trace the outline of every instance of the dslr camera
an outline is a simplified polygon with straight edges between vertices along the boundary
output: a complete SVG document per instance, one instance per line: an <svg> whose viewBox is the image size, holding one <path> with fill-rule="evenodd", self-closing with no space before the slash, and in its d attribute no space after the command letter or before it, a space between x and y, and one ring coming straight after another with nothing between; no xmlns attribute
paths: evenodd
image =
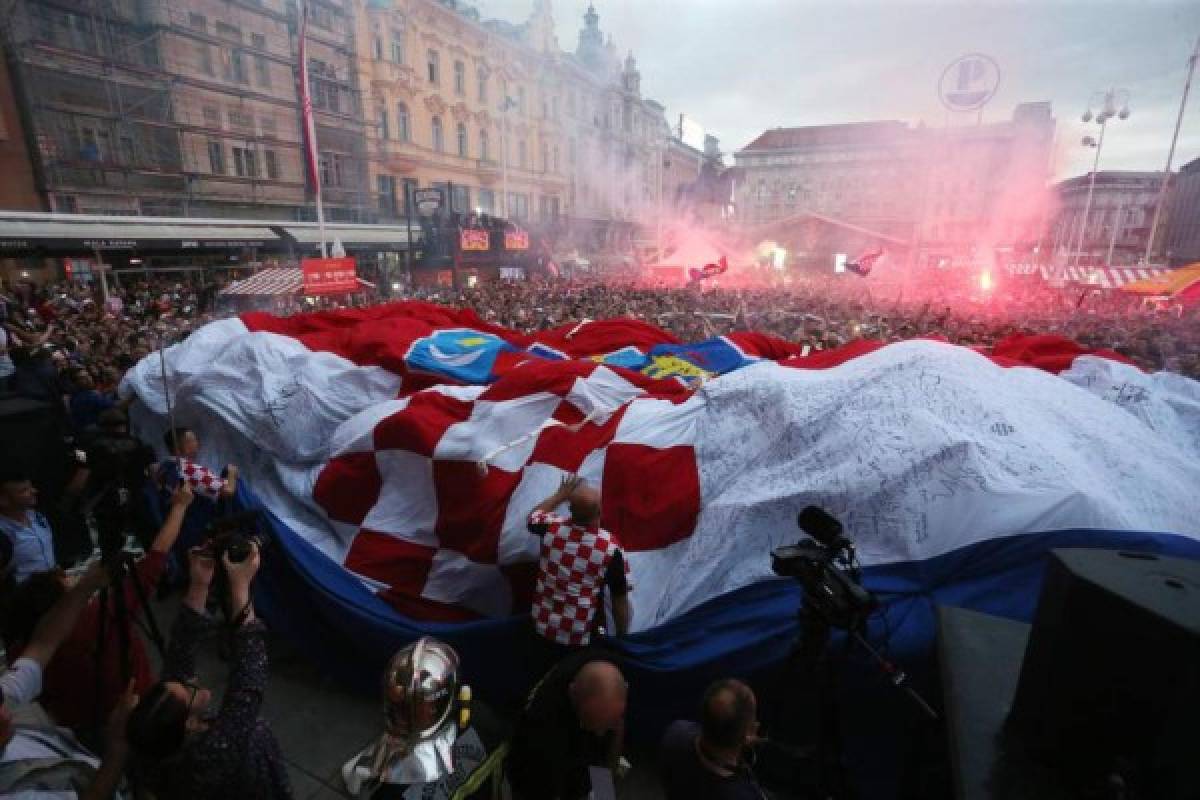
<svg viewBox="0 0 1200 800"><path fill-rule="evenodd" d="M260 519L257 511L249 511L214 520L205 531L205 539L202 547L218 562L227 554L231 562L240 563L250 557L253 545L257 545L261 552L267 541L260 531Z"/></svg>

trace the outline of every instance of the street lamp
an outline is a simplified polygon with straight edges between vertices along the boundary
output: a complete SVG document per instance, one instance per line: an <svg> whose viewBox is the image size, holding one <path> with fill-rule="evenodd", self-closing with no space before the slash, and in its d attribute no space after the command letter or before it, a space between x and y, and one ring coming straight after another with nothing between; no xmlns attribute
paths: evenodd
<svg viewBox="0 0 1200 800"><path fill-rule="evenodd" d="M1082 146L1095 149L1094 161L1090 177L1088 190L1074 253L1074 262L1077 266L1082 247L1093 195L1099 159L1108 121L1114 118L1125 120L1130 116L1129 101L1130 94L1127 89L1114 88L1104 92L1094 93L1089 101L1088 107L1082 116L1082 122L1087 123L1094 121L1099 125L1099 134L1097 138L1086 134L1081 141ZM1093 106L1100 108L1093 114Z"/></svg>

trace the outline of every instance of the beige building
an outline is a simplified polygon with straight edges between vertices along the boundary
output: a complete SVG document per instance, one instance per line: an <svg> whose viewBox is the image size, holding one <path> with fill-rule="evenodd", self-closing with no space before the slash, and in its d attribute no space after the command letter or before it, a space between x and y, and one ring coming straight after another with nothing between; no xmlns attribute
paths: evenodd
<svg viewBox="0 0 1200 800"><path fill-rule="evenodd" d="M538 0L530 18L520 26L498 20L483 20L473 7L435 0L354 0L358 27L357 85L362 86L367 123L368 181L380 220L401 219L413 188L443 187L455 212L479 211L548 225L561 235L595 247L630 236L631 226L657 207L657 169L666 146L667 128L662 106L641 95L640 76L631 55L622 64L610 39L604 41L594 8L588 10L575 52L565 52L558 46L550 2Z"/></svg>

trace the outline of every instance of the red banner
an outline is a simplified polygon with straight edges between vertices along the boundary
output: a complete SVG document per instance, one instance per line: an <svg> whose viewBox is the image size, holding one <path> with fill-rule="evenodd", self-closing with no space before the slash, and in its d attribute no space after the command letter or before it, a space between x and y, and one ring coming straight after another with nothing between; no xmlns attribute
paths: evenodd
<svg viewBox="0 0 1200 800"><path fill-rule="evenodd" d="M303 283L305 295L343 294L359 290L356 269L356 260L352 256L342 258L312 258L302 259Z"/></svg>
<svg viewBox="0 0 1200 800"><path fill-rule="evenodd" d="M521 230L514 231L505 231L505 250L528 250L530 245L530 240L528 232Z"/></svg>
<svg viewBox="0 0 1200 800"><path fill-rule="evenodd" d="M461 248L464 251L488 251L490 248L488 231L479 229L463 229L460 236Z"/></svg>

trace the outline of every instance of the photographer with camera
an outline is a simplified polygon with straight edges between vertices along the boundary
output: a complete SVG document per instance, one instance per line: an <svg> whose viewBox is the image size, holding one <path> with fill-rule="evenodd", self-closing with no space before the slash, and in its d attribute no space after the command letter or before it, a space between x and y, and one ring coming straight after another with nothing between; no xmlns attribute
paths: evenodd
<svg viewBox="0 0 1200 800"><path fill-rule="evenodd" d="M248 541L245 554L227 546L219 557L227 578L230 607L235 610L230 675L219 710L211 713L212 692L196 683L195 655L199 641L215 629L215 620L205 612L217 562L212 548L194 549L190 555L190 582L173 629L161 680L144 695L129 719L128 737L159 800L222 798L291 798L291 788L278 743L260 712L268 676L265 628L255 615L249 589L261 563L257 542Z"/></svg>
<svg viewBox="0 0 1200 800"><path fill-rule="evenodd" d="M129 580L111 590L124 592L124 616L116 603L102 604L97 597L91 599L53 660L46 667L43 678L42 704L58 723L84 734L115 710L130 678L139 694L153 684L153 670L142 638L132 631L143 611L142 599L150 596L165 571L168 553L173 546L193 495L185 484L175 491L167 518L148 551L130 570ZM31 641L36 626L68 590L67 576L58 569L34 574L12 593L3 627L5 641L11 655L20 655ZM124 674L122 662L122 641L128 641L129 676Z"/></svg>

